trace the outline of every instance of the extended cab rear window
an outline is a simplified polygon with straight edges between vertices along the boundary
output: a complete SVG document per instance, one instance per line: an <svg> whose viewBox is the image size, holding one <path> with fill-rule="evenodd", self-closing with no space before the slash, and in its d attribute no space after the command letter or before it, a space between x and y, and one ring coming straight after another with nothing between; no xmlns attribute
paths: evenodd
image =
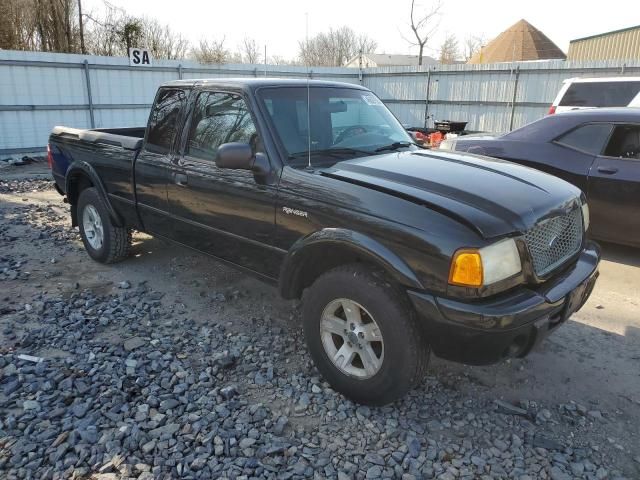
<svg viewBox="0 0 640 480"><path fill-rule="evenodd" d="M154 153L165 154L170 152L176 137L180 116L186 101L186 90L170 88L163 88L159 90L149 119L147 137L145 146L146 150Z"/></svg>
<svg viewBox="0 0 640 480"><path fill-rule="evenodd" d="M559 106L592 107L621 107L628 106L631 102L640 92L640 81L617 81L615 82L576 82L572 83L560 101Z"/></svg>

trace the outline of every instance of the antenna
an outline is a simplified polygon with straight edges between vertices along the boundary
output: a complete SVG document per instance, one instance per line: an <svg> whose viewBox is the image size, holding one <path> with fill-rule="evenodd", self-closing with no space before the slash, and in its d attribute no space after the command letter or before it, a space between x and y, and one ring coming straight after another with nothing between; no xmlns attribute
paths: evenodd
<svg viewBox="0 0 640 480"><path fill-rule="evenodd" d="M306 24L305 41L307 53L306 57L307 83L307 118L308 150L308 162L307 169L312 170L311 159L311 135L310 112L310 88L309 79L310 75L309 66L309 45L308 41L309 19L309 15L307 11L305 14L306 20Z"/></svg>

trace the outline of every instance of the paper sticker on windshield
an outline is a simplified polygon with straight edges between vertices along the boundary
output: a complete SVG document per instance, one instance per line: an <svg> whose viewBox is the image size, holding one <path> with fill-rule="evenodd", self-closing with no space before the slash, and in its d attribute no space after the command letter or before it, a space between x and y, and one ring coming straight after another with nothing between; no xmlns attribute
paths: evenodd
<svg viewBox="0 0 640 480"><path fill-rule="evenodd" d="M383 105L379 98L372 94L368 93L362 95L363 100L369 105L376 106L381 106Z"/></svg>

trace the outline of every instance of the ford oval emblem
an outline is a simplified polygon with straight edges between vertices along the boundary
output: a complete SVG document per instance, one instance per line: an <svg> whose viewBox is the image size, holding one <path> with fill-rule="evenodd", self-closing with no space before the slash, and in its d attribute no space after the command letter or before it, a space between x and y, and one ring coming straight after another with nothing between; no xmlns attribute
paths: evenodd
<svg viewBox="0 0 640 480"><path fill-rule="evenodd" d="M548 243L549 250L550 249L554 249L557 247L560 240L560 239L559 235L554 235L550 240Z"/></svg>

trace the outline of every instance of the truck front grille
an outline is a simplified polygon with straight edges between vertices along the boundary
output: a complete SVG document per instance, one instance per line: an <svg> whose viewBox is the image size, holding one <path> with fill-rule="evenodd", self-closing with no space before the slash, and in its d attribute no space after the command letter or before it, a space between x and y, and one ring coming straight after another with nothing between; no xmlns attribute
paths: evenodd
<svg viewBox="0 0 640 480"><path fill-rule="evenodd" d="M568 213L545 220L532 228L524 235L532 259L535 272L538 277L542 277L562 264L580 250L582 242L583 232L582 210L577 206Z"/></svg>

